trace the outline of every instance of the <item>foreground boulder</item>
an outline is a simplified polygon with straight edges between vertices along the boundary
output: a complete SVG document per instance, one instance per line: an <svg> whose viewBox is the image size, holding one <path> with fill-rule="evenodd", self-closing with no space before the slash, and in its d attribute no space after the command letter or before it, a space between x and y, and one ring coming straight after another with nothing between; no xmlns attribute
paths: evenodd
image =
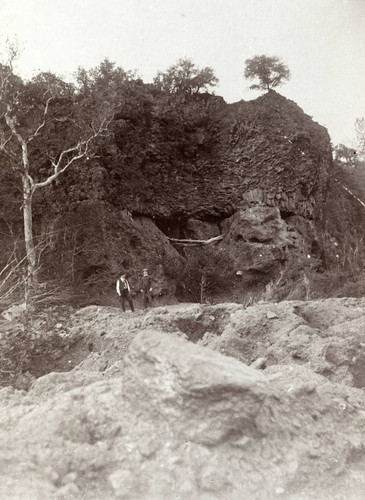
<svg viewBox="0 0 365 500"><path fill-rule="evenodd" d="M342 498L357 498L365 486L365 480L362 473L365 463L364 410L365 400L363 391L330 383L324 378L301 366L271 366L263 372L249 367L239 361L170 334L149 330L140 332L132 342L123 364L119 364L112 378L95 382L95 374L87 386L85 376L78 375L77 387L69 391L70 375L65 375L68 382L62 385L62 374L58 375L61 390L50 392L49 401L42 400L41 378L27 394L6 389L1 390L0 445L3 452L0 459L0 498L17 500L53 498L62 499L144 499L199 498L203 499Z"/></svg>

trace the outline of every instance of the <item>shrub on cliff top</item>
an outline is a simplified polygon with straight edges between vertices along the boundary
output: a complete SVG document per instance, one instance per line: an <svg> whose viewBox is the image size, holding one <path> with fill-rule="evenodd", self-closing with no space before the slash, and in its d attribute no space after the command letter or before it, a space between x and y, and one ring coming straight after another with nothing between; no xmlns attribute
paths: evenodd
<svg viewBox="0 0 365 500"><path fill-rule="evenodd" d="M251 85L249 89L260 90L269 90L282 85L283 81L290 79L290 72L287 66L277 57L269 57L265 55L259 55L245 61L246 67L244 73L244 78L251 80L258 77L259 83Z"/></svg>
<svg viewBox="0 0 365 500"><path fill-rule="evenodd" d="M179 59L177 63L168 68L166 72L158 72L158 73L154 80L154 84L163 91L173 94L184 94L191 95L199 93L202 90L206 91L210 87L214 87L218 82L211 67L206 67L202 69L198 68L190 59L187 58L183 59Z"/></svg>

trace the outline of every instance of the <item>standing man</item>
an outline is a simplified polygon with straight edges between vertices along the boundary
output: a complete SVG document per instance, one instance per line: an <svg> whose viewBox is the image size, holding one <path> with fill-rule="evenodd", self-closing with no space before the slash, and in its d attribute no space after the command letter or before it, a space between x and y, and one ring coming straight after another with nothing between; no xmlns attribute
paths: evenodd
<svg viewBox="0 0 365 500"><path fill-rule="evenodd" d="M152 291L151 284L151 280L149 276L148 271L149 270L145 269L144 268L141 283L141 289L143 301L143 305L144 309L146 309L148 305L152 306L152 302L151 291Z"/></svg>
<svg viewBox="0 0 365 500"><path fill-rule="evenodd" d="M129 304L132 312L134 312L134 308L131 295L131 289L125 274L122 274L118 280L117 279L116 287L117 293L120 298L120 300L122 307L124 313L125 311L125 301L126 299Z"/></svg>

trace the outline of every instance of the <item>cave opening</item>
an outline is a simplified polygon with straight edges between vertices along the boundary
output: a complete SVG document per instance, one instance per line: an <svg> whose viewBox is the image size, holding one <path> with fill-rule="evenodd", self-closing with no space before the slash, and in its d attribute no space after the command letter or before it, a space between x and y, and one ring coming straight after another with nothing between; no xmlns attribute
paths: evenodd
<svg viewBox="0 0 365 500"><path fill-rule="evenodd" d="M183 215L179 215L167 217L154 217L154 221L159 230L163 232L168 238L183 239L195 238L191 234L193 229L189 226L189 222L193 221L204 224L215 226L220 233L221 231L221 223L227 216L217 216L208 214L203 217L196 217ZM205 238L198 237L195 239L203 239Z"/></svg>
<svg viewBox="0 0 365 500"><path fill-rule="evenodd" d="M187 218L179 216L173 216L171 217L154 217L154 221L159 230L165 234L168 238L185 239L184 233L184 229L186 225Z"/></svg>

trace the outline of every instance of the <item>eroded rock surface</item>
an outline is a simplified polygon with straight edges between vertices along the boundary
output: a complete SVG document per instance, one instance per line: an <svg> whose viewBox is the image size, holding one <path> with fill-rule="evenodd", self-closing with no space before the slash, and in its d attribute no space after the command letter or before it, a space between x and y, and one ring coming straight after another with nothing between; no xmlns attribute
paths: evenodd
<svg viewBox="0 0 365 500"><path fill-rule="evenodd" d="M281 217L279 209L275 207L259 206L240 210L234 214L230 219L225 220L223 226L224 238L221 244L222 250L231 263L234 269L246 272L248 271L271 272L281 262L286 260L289 253L289 249L296 247L301 239L299 234L294 232L284 221Z"/></svg>
<svg viewBox="0 0 365 500"><path fill-rule="evenodd" d="M51 498L64 499L207 499L258 500L285 499L360 500L365 490L364 468L365 464L365 395L350 371L360 364L348 355L348 345L356 344L358 353L364 340L360 325L365 312L365 301L358 299L331 299L327 301L262 304L246 308L239 304L158 308L147 313L124 314L112 308L92 307L81 309L71 321L76 329L82 320L85 328L85 346L94 338L95 352L84 351L85 360L69 373L53 373L38 379L28 393L7 388L0 390L0 498L20 500ZM109 355L108 367L100 368ZM75 347L81 357L81 345Z"/></svg>

